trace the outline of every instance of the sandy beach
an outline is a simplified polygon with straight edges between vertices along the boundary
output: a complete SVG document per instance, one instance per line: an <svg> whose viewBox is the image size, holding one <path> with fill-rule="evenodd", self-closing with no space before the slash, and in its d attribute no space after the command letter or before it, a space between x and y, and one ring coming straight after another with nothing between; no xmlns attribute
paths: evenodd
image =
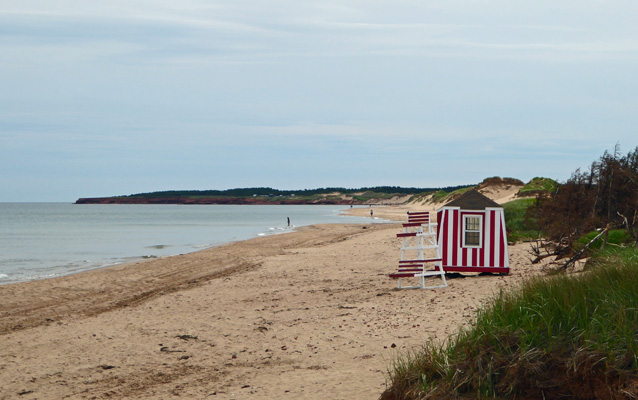
<svg viewBox="0 0 638 400"><path fill-rule="evenodd" d="M372 219L368 225L319 225L300 229L295 233L265 237L224 245L195 253L101 269L55 279L0 286L0 399L165 399L169 398L216 399L376 399L386 387L386 372L397 353L414 348L429 340L440 340L471 322L475 310L500 289L514 286L523 278L538 273L543 266L530 264L527 243L510 246L511 273L507 276L471 276L449 279L449 287L431 290L398 290L388 274L395 269L400 256L399 224L382 224ZM375 217L404 220L405 206L373 207ZM355 211L369 215L367 208Z"/></svg>

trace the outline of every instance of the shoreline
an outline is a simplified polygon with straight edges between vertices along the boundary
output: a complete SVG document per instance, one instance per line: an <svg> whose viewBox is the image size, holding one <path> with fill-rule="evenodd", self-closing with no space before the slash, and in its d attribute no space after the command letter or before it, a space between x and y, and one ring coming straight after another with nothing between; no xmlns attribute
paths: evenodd
<svg viewBox="0 0 638 400"><path fill-rule="evenodd" d="M524 276L539 273L541 265L530 266L526 258L527 245L511 246L512 273L507 276L469 276L463 279L449 279L449 288L431 290L399 290L388 276L399 258L400 243L396 240L401 224L330 224L305 227L288 235L275 235L236 242L187 254L109 267L53 279L0 286L0 332L4 345L0 352L0 398L127 398L158 399L181 395L190 398L279 398L302 399L331 398L376 399L385 388L385 373L395 355L431 340L441 340L461 326L468 325L475 309L499 289L515 285ZM398 208L374 209L376 215L402 213Z"/></svg>
<svg viewBox="0 0 638 400"><path fill-rule="evenodd" d="M240 272L245 265L244 258L265 257L276 254L290 246L296 246L302 235L293 240L268 240L316 230L324 232L320 237L329 236L330 227L337 227L341 230L346 229L367 229L366 224L318 224L298 227L285 232L228 242L187 253L150 258L143 258L53 277L0 285L0 298L4 299L28 287L30 292L38 293L51 289L58 292L66 290L73 292L73 287L81 287L82 296L93 290L95 295L99 294L105 298L114 293L102 286L105 282L111 280L108 285L120 289L118 299L112 306L100 301L101 306L89 307L90 311L85 311L86 315L95 315L116 308L129 306L129 302L121 297L121 293L131 289L121 282L132 279L141 280L145 283L142 294L132 293L135 298L143 297L147 299L159 294L186 289L188 286L200 284L204 281ZM28 319L33 322L19 323L15 328L4 326L5 317L14 314L21 314L20 310L12 311L9 303L3 302L0 306L0 335L15 330L39 326L32 314ZM211 270L200 262L216 263L217 267ZM70 293L61 297L68 302L76 299ZM30 308L40 310L43 306L31 306ZM243 257L233 255L234 252L243 253ZM161 277L156 277L158 269L163 273ZM187 269L181 268L186 265L194 266ZM98 286L92 282L100 282Z"/></svg>
<svg viewBox="0 0 638 400"><path fill-rule="evenodd" d="M368 223L362 219L348 213L348 206L330 207L332 216L324 217L325 222L315 218L293 220L299 226L286 226L285 214L281 225L277 225L275 221L268 221L262 225L256 224L248 229L237 230L230 234L213 223L211 229L212 237L206 242L190 237L185 242L180 235L176 242L166 241L164 237L157 240L149 239L145 244L135 242L136 238L131 237L131 241L137 245L133 247L125 247L127 251L121 251L124 247L111 245L116 242L117 235L105 235L98 229L99 233L110 252L99 250L93 252L94 248L100 249L104 246L102 241L94 242L82 247L69 243L70 252L64 254L53 261L49 260L44 256L47 252L37 247L31 258L29 251L25 250L26 256L22 257L10 254L4 269L0 275L0 286L22 283L65 276L87 271L155 259L193 253L226 244L260 237L291 233L296 229L316 223ZM33 267L24 263L20 258L33 262ZM74 232L62 232L62 236L71 236ZM56 203L41 203L45 204L58 204Z"/></svg>

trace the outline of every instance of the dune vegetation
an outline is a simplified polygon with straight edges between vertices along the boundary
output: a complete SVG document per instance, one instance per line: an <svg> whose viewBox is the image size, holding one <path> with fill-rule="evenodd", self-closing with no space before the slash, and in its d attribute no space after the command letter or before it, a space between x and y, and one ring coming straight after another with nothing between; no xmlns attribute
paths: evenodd
<svg viewBox="0 0 638 400"><path fill-rule="evenodd" d="M381 400L452 399L485 399L490 398L523 399L638 399L638 250L637 245L638 203L638 148L626 156L606 153L585 172L577 170L567 182L556 189L544 190L537 199L520 199L505 205L509 236L520 239L538 236L568 244L572 253L588 257L584 270L576 273L565 268L553 270L553 274L528 279L516 288L498 293L474 315L470 328L460 331L441 342L429 342L398 357L390 366L388 388L381 396Z"/></svg>
<svg viewBox="0 0 638 400"><path fill-rule="evenodd" d="M576 276L560 275L532 278L515 290L500 292L488 306L480 310L471 329L457 333L442 345L431 342L393 362L391 384L381 399L502 398L625 398L626 393L636 393L638 386L638 251L632 247L601 258L587 272Z"/></svg>

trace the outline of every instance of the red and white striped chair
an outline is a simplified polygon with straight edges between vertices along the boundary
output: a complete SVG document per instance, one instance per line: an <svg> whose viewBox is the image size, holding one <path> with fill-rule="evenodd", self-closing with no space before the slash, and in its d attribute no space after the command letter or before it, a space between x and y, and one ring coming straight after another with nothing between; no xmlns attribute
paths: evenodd
<svg viewBox="0 0 638 400"><path fill-rule="evenodd" d="M391 273L389 278L398 279L398 288L419 288L428 289L433 288L446 287L445 273L442 268L440 258L425 258L425 250L432 249L436 250L438 247L436 235L436 223L431 223L430 212L408 212L408 222L403 224L404 232L397 234L397 237L402 238L401 258L397 272ZM442 284L433 286L425 286L425 278L439 276L442 280ZM418 286L403 286L401 281L405 278L416 278L420 280ZM431 266L435 269L427 270L426 266ZM408 259L408 254L414 255Z"/></svg>

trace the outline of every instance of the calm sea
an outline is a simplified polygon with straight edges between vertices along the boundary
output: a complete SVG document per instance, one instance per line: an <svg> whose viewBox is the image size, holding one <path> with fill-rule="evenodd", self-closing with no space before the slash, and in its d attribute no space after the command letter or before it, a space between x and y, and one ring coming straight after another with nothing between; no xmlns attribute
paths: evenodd
<svg viewBox="0 0 638 400"><path fill-rule="evenodd" d="M0 203L0 284L5 284L53 277L141 259L187 253L230 242L248 239L259 236L290 232L292 228L319 223L370 223L372 219L346 216L342 215L345 206L253 205L77 205L65 203ZM287 227L289 217L292 227Z"/></svg>

